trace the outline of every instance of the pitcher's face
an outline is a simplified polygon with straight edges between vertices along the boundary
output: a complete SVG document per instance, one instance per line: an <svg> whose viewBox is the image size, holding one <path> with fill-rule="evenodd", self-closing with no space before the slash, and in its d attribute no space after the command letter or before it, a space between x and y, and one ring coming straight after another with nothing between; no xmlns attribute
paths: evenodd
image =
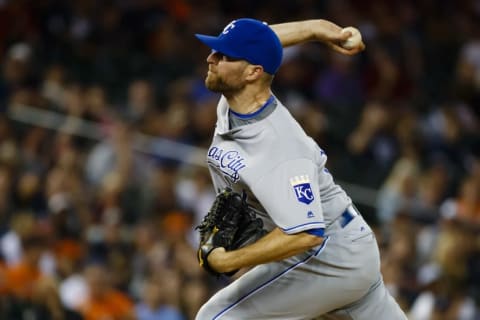
<svg viewBox="0 0 480 320"><path fill-rule="evenodd" d="M248 62L244 60L234 59L228 57L220 53L213 51L207 58L208 68L208 72L205 80L205 84L208 89L214 92L218 92L223 94L242 90L246 84L244 77L244 72Z"/></svg>

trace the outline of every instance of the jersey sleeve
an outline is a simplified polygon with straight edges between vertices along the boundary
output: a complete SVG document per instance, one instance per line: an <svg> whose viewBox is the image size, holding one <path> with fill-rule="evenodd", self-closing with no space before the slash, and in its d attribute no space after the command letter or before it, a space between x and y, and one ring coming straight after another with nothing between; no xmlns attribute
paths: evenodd
<svg viewBox="0 0 480 320"><path fill-rule="evenodd" d="M304 231L314 229L323 229L325 226L321 203L317 173L317 169L311 160L305 159L298 159L288 161L278 166L271 171L267 173L252 186L252 191L277 226L288 234L293 234Z"/></svg>

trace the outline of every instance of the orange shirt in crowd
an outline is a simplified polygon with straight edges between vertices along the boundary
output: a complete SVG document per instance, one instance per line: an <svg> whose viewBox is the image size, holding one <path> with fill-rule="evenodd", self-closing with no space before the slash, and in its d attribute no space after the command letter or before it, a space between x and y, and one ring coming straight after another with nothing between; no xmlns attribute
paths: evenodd
<svg viewBox="0 0 480 320"><path fill-rule="evenodd" d="M27 298L31 296L34 284L40 279L42 275L38 267L34 267L24 262L20 262L20 263L11 267L7 267L4 273L4 281L5 286L4 287L6 292L14 295L20 298Z"/></svg>
<svg viewBox="0 0 480 320"><path fill-rule="evenodd" d="M457 204L457 216L467 221L468 222L473 223L480 224L480 203L468 203L464 201L458 199Z"/></svg>
<svg viewBox="0 0 480 320"><path fill-rule="evenodd" d="M103 298L97 298L89 300L86 303L80 310L85 320L102 320L100 319L116 320L131 319L134 312L134 304L124 293L112 290L105 294Z"/></svg>

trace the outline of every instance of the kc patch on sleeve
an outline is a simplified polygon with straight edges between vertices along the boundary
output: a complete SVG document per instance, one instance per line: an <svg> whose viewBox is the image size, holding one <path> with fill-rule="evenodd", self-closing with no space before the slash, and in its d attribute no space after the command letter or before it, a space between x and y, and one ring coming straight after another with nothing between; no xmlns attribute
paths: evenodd
<svg viewBox="0 0 480 320"><path fill-rule="evenodd" d="M298 201L307 204L307 205L311 203L314 199L314 195L311 187L310 182L308 175L299 175L301 176L296 176L292 178L290 178L290 183L292 186L296 197Z"/></svg>

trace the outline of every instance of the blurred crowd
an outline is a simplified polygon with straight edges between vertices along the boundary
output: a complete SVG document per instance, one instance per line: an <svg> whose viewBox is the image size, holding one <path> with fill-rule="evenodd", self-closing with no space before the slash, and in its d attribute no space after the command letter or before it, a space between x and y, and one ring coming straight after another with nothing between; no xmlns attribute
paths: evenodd
<svg viewBox="0 0 480 320"><path fill-rule="evenodd" d="M231 280L210 278L197 264L195 250L198 240L194 229L213 202L214 194L206 167L186 161L191 155L167 148L161 143L141 143L146 136L204 148L208 147L215 123L217 96L204 89L207 49L194 38L195 33L217 34L233 18L248 16L274 23L325 17L342 26L358 26L368 49L355 57L342 56L315 42L286 49L283 63L274 81L274 92L329 155L328 168L339 180L378 190L376 200L369 204L359 201L358 207L376 231L382 255L382 272L389 289L412 320L479 320L480 287L480 0L356 1L341 0L299 1L103 0L0 0L0 319L111 319L166 320L192 319L202 302ZM29 122L22 122L11 115L26 106L64 116L62 123ZM86 128L79 125L81 119L95 125Z"/></svg>

